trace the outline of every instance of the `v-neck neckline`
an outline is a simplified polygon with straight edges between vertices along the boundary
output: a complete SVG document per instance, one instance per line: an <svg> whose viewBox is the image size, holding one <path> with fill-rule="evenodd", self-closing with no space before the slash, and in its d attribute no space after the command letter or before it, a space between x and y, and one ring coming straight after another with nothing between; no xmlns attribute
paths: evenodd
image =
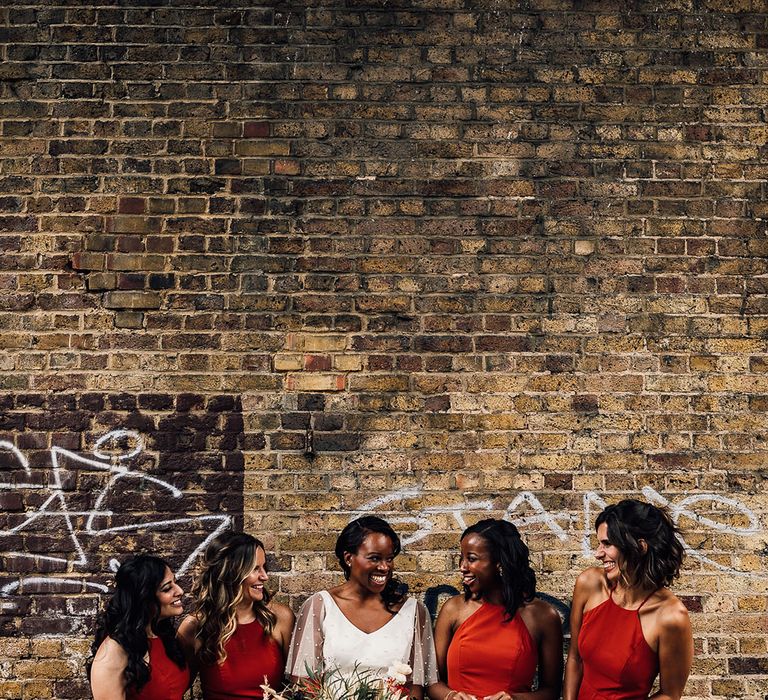
<svg viewBox="0 0 768 700"><path fill-rule="evenodd" d="M370 632L367 632L361 629L348 618L337 603L332 594L328 591L322 591L321 594L327 594L322 597L327 597L343 619L353 628L363 635L370 636L375 634L384 629L393 622L408 603L410 598L406 600L398 611L386 622L378 628Z"/></svg>

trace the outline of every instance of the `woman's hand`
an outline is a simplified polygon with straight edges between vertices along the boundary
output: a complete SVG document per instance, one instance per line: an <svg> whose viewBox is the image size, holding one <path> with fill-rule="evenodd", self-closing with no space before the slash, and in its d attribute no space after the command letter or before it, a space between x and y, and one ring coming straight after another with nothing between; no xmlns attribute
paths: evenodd
<svg viewBox="0 0 768 700"><path fill-rule="evenodd" d="M509 692L504 691L500 691L491 695L486 696L481 700L513 700L513 696L508 693Z"/></svg>
<svg viewBox="0 0 768 700"><path fill-rule="evenodd" d="M451 690L444 696L443 700L479 700L476 696L463 692Z"/></svg>

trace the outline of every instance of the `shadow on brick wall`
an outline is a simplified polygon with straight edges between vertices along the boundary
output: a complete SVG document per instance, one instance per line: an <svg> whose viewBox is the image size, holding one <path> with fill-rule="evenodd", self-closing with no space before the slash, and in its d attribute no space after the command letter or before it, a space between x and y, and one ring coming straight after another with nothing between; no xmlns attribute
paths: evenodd
<svg viewBox="0 0 768 700"><path fill-rule="evenodd" d="M44 394L19 395L3 402L0 423L0 626L1 636L89 633L118 563L134 552L150 551L167 559L187 588L188 574L208 540L225 528L242 526L243 423L240 398L234 395L209 396L119 393L48 396Z"/></svg>

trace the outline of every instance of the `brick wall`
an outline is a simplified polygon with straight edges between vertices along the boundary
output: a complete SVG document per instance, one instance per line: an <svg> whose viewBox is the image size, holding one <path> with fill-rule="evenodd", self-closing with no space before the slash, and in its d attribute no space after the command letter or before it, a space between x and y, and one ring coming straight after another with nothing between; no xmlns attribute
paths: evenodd
<svg viewBox="0 0 768 700"><path fill-rule="evenodd" d="M768 690L768 527L765 470L768 400L768 324L765 153L768 88L768 5L750 0L632 2L543 0L409 0L286 2L147 0L103 4L19 1L0 8L0 578L0 698L86 698L81 664L94 614L116 556L151 547L188 574L204 539L231 521L266 539L282 598L297 606L307 593L339 579L329 552L337 531L358 511L378 511L394 520L408 542L399 562L405 581L434 608L455 578L457 535L464 523L487 513L519 522L533 551L541 589L566 610L575 574L589 563L591 522L602 504L630 495L672 505L692 553L677 588L692 612L697 656L687 695L702 698L764 698Z"/></svg>

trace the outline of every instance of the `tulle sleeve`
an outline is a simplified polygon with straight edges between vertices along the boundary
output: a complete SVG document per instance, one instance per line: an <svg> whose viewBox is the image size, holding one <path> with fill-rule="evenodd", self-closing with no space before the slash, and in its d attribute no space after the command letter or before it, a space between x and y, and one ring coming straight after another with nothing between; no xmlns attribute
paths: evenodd
<svg viewBox="0 0 768 700"><path fill-rule="evenodd" d="M414 625L414 636L411 651L410 665L413 671L412 676L412 684L425 687L438 681L437 661L433 637L431 619L426 607L422 603L417 601Z"/></svg>
<svg viewBox="0 0 768 700"><path fill-rule="evenodd" d="M325 615L325 608L322 597L319 593L315 593L303 603L298 615L294 629L286 666L286 675L298 677L307 677L308 669L312 671L323 671L323 636L322 625Z"/></svg>

